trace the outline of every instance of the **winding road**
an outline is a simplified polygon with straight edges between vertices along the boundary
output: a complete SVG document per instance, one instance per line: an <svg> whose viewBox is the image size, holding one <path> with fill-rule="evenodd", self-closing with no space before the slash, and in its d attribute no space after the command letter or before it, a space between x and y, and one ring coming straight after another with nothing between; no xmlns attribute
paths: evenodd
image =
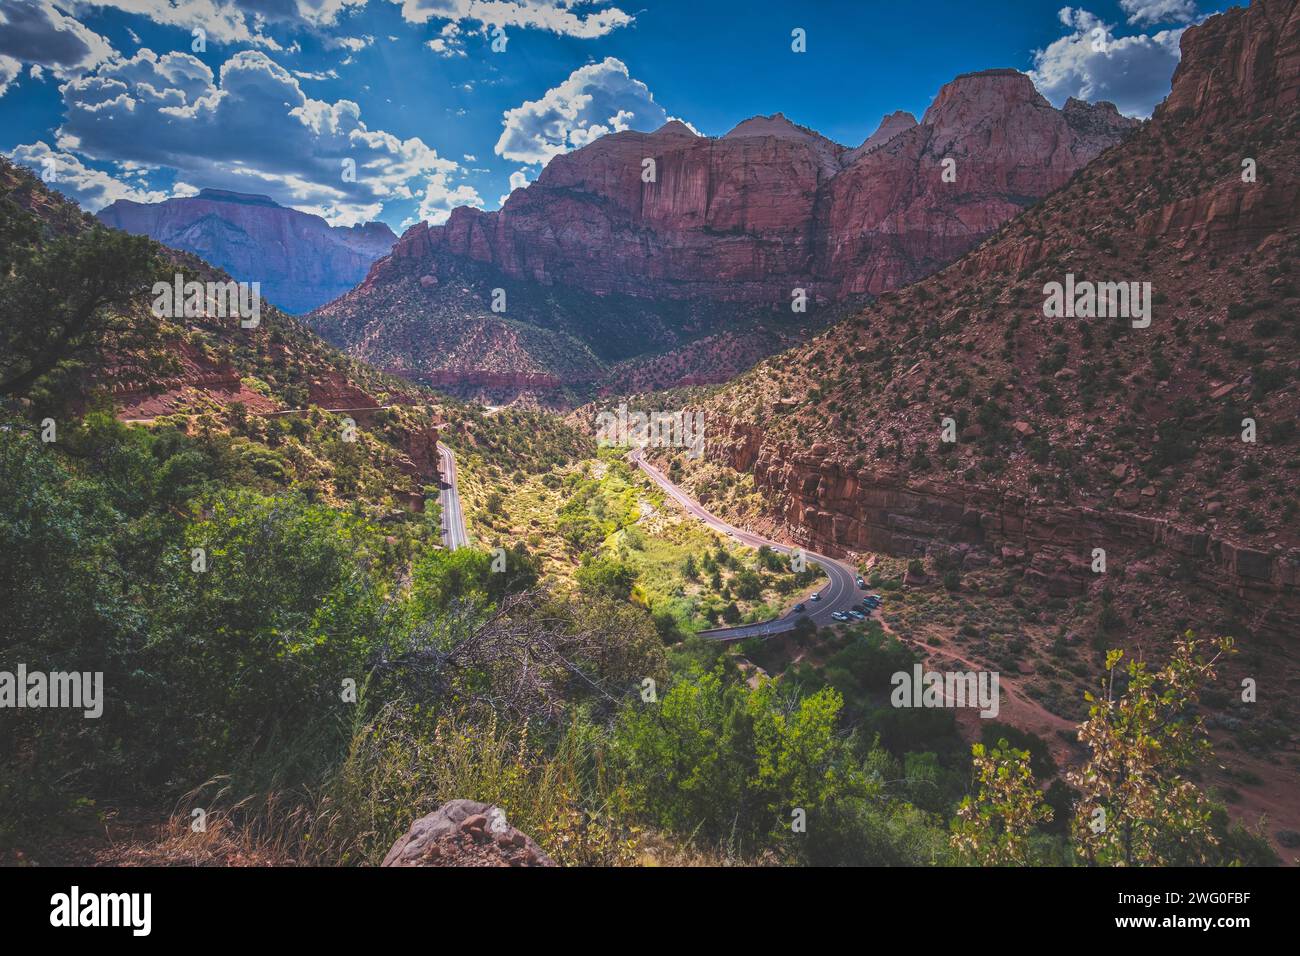
<svg viewBox="0 0 1300 956"><path fill-rule="evenodd" d="M700 636L718 640L738 640L754 637L766 637L792 630L800 619L807 618L819 627L834 624L833 611L846 611L860 603L864 592L856 586L857 571L854 566L830 557L803 550L806 559L819 565L828 577L828 583L820 592L820 601L805 601L805 612L788 611L781 617L765 622L701 631ZM796 549L733 526L714 515L674 484L656 467L645 460L641 449L633 449L629 454L629 460L642 470L689 514L714 529L749 547L758 548L764 545L779 553L791 555Z"/></svg>
<svg viewBox="0 0 1300 956"><path fill-rule="evenodd" d="M437 445L441 461L441 488L439 498L442 516L444 542L448 550L470 546L470 539L465 525L464 516L457 488L457 474L454 453L440 441Z"/></svg>

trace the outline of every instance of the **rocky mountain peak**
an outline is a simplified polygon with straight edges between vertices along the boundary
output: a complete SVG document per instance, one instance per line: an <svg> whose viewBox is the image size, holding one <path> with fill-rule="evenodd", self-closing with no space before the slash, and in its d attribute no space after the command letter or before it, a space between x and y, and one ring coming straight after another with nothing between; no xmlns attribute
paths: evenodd
<svg viewBox="0 0 1300 956"><path fill-rule="evenodd" d="M348 227L331 227L322 217L278 204L268 196L205 187L197 196L173 198L159 203L115 202L98 212L98 219L113 227L148 236L168 246L198 255L242 281L260 281L262 296L288 312L308 312L351 289L366 276L371 263L391 250L397 237L386 224L374 222Z"/></svg>
<svg viewBox="0 0 1300 956"><path fill-rule="evenodd" d="M1168 119L1185 112L1204 128L1239 117L1249 117L1294 110L1300 99L1300 6L1293 0L1255 0L1246 8L1234 8L1187 29L1180 39L1181 59L1173 75L1171 92L1155 115Z"/></svg>
<svg viewBox="0 0 1300 956"><path fill-rule="evenodd" d="M686 124L679 120L674 119L667 122L653 132L653 136L686 136L692 138L698 138L696 133L691 130Z"/></svg>
<svg viewBox="0 0 1300 956"><path fill-rule="evenodd" d="M844 156L845 165L854 162L858 157L886 144L902 133L918 125L916 118L910 112L899 110L883 116L876 130L858 147Z"/></svg>
<svg viewBox="0 0 1300 956"><path fill-rule="evenodd" d="M936 126L969 124L983 119L1005 115L1019 108L1051 109L1050 103L1036 90L1029 76L1017 70L1002 68L961 74L942 87L920 122L925 125Z"/></svg>

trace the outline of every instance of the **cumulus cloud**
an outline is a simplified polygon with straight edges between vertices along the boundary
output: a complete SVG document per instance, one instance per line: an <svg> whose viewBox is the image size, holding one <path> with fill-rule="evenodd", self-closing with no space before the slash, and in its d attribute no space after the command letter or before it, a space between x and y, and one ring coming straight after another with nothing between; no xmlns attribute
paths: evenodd
<svg viewBox="0 0 1300 956"><path fill-rule="evenodd" d="M23 63L49 70L60 78L66 78L92 68L114 56L115 51L106 39L57 9L50 0L6 0L4 6L0 6L0 96L4 93L21 71ZM42 74L34 69L31 75L35 78Z"/></svg>
<svg viewBox="0 0 1300 956"><path fill-rule="evenodd" d="M56 150L42 140L34 143L16 146L8 155L14 162L32 169L39 175L53 174L47 181L50 186L77 202L85 209L96 211L117 200L122 199L144 203L159 202L174 196L193 194L198 191L183 182L170 192L135 187L103 171L87 167L80 158L68 152ZM127 167L126 176L141 175L143 170Z"/></svg>
<svg viewBox="0 0 1300 956"><path fill-rule="evenodd" d="M419 218L436 225L444 223L449 217L451 210L458 206L472 206L482 208L483 202L476 189L467 184L451 185L446 175L438 172L427 183L418 211Z"/></svg>
<svg viewBox="0 0 1300 956"><path fill-rule="evenodd" d="M503 206L514 190L523 188L527 186L529 181L526 169L520 169L512 173L509 178L509 190L504 194L499 197L498 206Z"/></svg>
<svg viewBox="0 0 1300 956"><path fill-rule="evenodd" d="M358 37L345 36L337 37L329 37L324 40L324 48L332 50L347 50L353 54L374 44L375 38L369 34Z"/></svg>
<svg viewBox="0 0 1300 956"><path fill-rule="evenodd" d="M61 6L78 15L104 6L144 17L158 24L178 28L189 34L196 27L203 29L208 40L228 44L251 44L274 50L283 48L262 29L269 24L316 28L334 26L348 9L364 7L369 0L59 0Z"/></svg>
<svg viewBox="0 0 1300 956"><path fill-rule="evenodd" d="M563 82L547 91L542 97L506 111L503 120L504 129L495 147L495 152L506 159L530 164L545 163L555 156L582 146L605 134L629 129L650 130L660 127L668 117L645 84L630 77L626 65L616 58L608 57L604 61L579 67Z"/></svg>
<svg viewBox="0 0 1300 956"><path fill-rule="evenodd" d="M1128 23L1148 25L1159 23L1189 23L1197 17L1197 8L1195 0L1119 0L1121 9L1128 15Z"/></svg>
<svg viewBox="0 0 1300 956"><path fill-rule="evenodd" d="M425 23L434 18L459 22L468 21L489 28L500 26L547 30L562 35L580 38L600 37L632 23L634 18L617 7L609 6L610 0L389 0L402 7L402 16L409 23Z"/></svg>
<svg viewBox="0 0 1300 956"><path fill-rule="evenodd" d="M296 78L260 51L242 51L227 59L216 78L206 64L188 53L157 54L145 48L130 59L113 62L62 86L66 118L58 131L57 146L100 161L131 162L174 168L189 181L227 189L268 193L280 202L316 212L333 223L346 225L374 218L388 200L414 200L423 184L442 176L442 183L461 170L456 162L443 158L417 137L401 139L391 133L366 127L357 104L345 98L332 103L307 97ZM355 182L344 180L348 159L355 163Z"/></svg>
<svg viewBox="0 0 1300 956"><path fill-rule="evenodd" d="M197 27L203 29L208 40L231 44L252 44L279 50L279 44L263 33L254 13L244 6L266 6L272 12L285 6L284 0L251 0L250 5L238 0L64 0L60 4L75 15L90 14L97 8L108 7L144 17L158 24L178 28L188 35Z"/></svg>
<svg viewBox="0 0 1300 956"><path fill-rule="evenodd" d="M426 46L443 57L466 56L461 35L461 29L457 21L449 21L441 30L439 36L429 41Z"/></svg>
<svg viewBox="0 0 1300 956"><path fill-rule="evenodd" d="M0 96L3 96L13 82L22 71L22 63L12 57L0 55Z"/></svg>
<svg viewBox="0 0 1300 956"><path fill-rule="evenodd" d="M1071 32L1033 54L1033 68L1029 74L1038 88L1050 101L1059 106L1071 95L1089 101L1110 100L1123 114L1146 118L1169 91L1171 77L1180 57L1179 42L1184 28L1165 30L1149 35L1115 36L1112 26L1086 10L1067 7L1059 11L1060 20Z"/></svg>

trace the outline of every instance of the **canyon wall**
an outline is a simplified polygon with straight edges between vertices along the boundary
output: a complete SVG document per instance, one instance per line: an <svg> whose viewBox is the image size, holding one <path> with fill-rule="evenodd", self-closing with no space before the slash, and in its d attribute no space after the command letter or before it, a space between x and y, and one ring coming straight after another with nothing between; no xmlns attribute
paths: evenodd
<svg viewBox="0 0 1300 956"><path fill-rule="evenodd" d="M1265 551L1181 525L1170 519L1095 508L1032 503L1028 497L970 485L876 470L855 470L826 456L826 446L797 447L766 442L762 430L742 423L722 421L714 414L706 455L740 471L752 472L756 487L772 505L772 515L780 529L810 548L834 555L872 551L903 557L944 554L966 570L993 562L1023 570L1025 578L1056 596L1080 595L1103 579L1091 571L1092 549L1104 548L1112 571L1147 548L1166 552L1187 580L1218 594L1238 598L1258 610L1257 628L1281 633L1300 624L1300 549Z"/></svg>
<svg viewBox="0 0 1300 956"><path fill-rule="evenodd" d="M549 162L535 182L514 191L499 212L457 207L443 226L416 225L405 233L393 251L393 259L429 259L438 251L496 266L506 277L663 299L700 298L768 304L788 300L794 287L830 299L894 289L933 271L975 245L1023 208L1067 182L1072 174L1139 124L1106 103L1091 105L1074 100L1055 110L1019 71L1004 69L962 75L945 85L919 124L905 112L885 117L877 131L857 149L847 149L779 115L748 119L720 138L702 137L675 120L652 133L618 132ZM384 275L381 261L371 278Z"/></svg>

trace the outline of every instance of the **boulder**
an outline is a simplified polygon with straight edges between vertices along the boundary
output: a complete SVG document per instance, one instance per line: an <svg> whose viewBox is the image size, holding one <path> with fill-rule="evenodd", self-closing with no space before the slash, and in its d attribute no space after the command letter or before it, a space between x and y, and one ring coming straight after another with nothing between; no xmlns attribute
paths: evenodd
<svg viewBox="0 0 1300 956"><path fill-rule="evenodd" d="M463 799L448 801L432 813L414 821L406 833L397 840L384 858L382 867L430 866L557 866L530 837L510 826L503 810L494 805Z"/></svg>

